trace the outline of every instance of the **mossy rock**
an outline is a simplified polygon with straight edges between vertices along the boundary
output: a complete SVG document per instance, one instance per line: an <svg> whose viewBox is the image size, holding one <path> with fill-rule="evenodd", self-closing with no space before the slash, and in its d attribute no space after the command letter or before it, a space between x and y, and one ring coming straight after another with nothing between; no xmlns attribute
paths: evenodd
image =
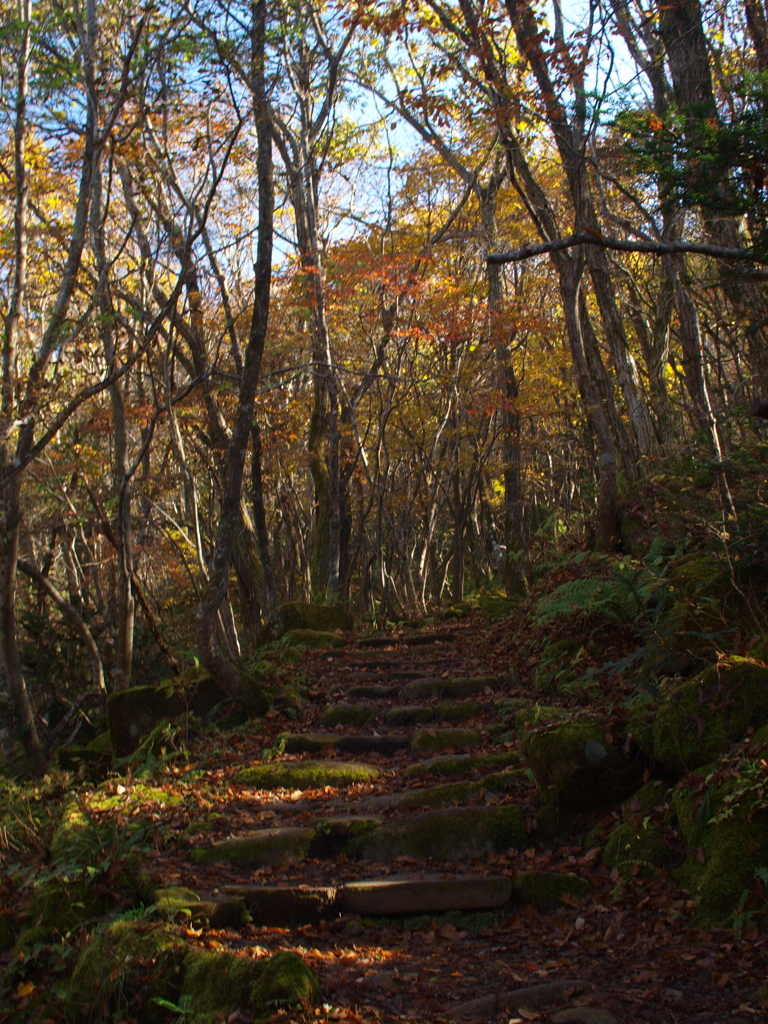
<svg viewBox="0 0 768 1024"><path fill-rule="evenodd" d="M589 881L577 875L552 871L523 871L515 877L515 896L533 907L541 913L547 913L563 906L565 896L581 899L592 893L593 888Z"/></svg>
<svg viewBox="0 0 768 1024"><path fill-rule="evenodd" d="M319 1005L323 999L319 981L314 971L295 953L285 951L274 954L266 963L259 979L252 990L252 1002L255 1010L268 1012L298 1006L305 1008Z"/></svg>
<svg viewBox="0 0 768 1024"><path fill-rule="evenodd" d="M51 935L55 932L64 935L86 924L107 914L121 897L96 878L87 877L68 879L54 877L38 884L34 889L28 912L27 921L29 926L49 928Z"/></svg>
<svg viewBox="0 0 768 1024"><path fill-rule="evenodd" d="M110 694L107 700L107 719L111 748L117 758L126 757L135 751L145 736L164 720L172 721L186 714L191 714L203 719L220 703L226 698L226 694L207 676L196 682L183 685L169 681L161 685L135 687Z"/></svg>
<svg viewBox="0 0 768 1024"><path fill-rule="evenodd" d="M461 781L410 791L397 800L397 806L402 808L460 806L473 796L480 794L483 784L479 781Z"/></svg>
<svg viewBox="0 0 768 1024"><path fill-rule="evenodd" d="M473 701L445 700L438 703L436 707L437 719L449 722L460 722L477 716L482 713L483 707L479 702Z"/></svg>
<svg viewBox="0 0 768 1024"><path fill-rule="evenodd" d="M175 934L164 926L149 925L144 922L118 921L93 936L78 958L71 976L68 1001L77 1018L85 1020L132 1017L152 1024L166 1019L166 1012L153 1000L162 999L175 1002L182 979L182 962L185 949Z"/></svg>
<svg viewBox="0 0 768 1024"><path fill-rule="evenodd" d="M664 783L657 780L650 780L638 789L623 805L622 809L625 819L636 818L645 818L658 809L667 806L668 811L672 791Z"/></svg>
<svg viewBox="0 0 768 1024"><path fill-rule="evenodd" d="M57 758L59 766L62 770L75 772L82 771L87 778L98 781L105 777L111 767L113 758L110 736L108 732L104 732L86 745L82 746L73 744L58 751Z"/></svg>
<svg viewBox="0 0 768 1024"><path fill-rule="evenodd" d="M419 700L433 698L458 699L471 697L483 693L487 690L496 690L500 688L503 682L499 677L491 676L456 678L446 678L438 677L413 680L405 685L401 692L403 698L409 700Z"/></svg>
<svg viewBox="0 0 768 1024"><path fill-rule="evenodd" d="M364 725L369 723L377 717L376 709L362 705L343 703L338 703L327 706L320 718L320 725L326 728L333 728L338 725Z"/></svg>
<svg viewBox="0 0 768 1024"><path fill-rule="evenodd" d="M308 855L315 836L315 829L295 827L258 830L250 835L224 841L208 847L197 848L190 851L189 857L192 862L199 864L228 863L241 867L255 867L276 866L297 863L305 859Z"/></svg>
<svg viewBox="0 0 768 1024"><path fill-rule="evenodd" d="M248 916L243 901L234 898L202 896L194 891L183 887L168 887L154 891L154 901L161 919L198 926L207 924L214 928L241 928L247 921Z"/></svg>
<svg viewBox="0 0 768 1024"><path fill-rule="evenodd" d="M346 646L346 639L338 634L309 629L292 629L283 634L282 641L288 647L328 649Z"/></svg>
<svg viewBox="0 0 768 1024"><path fill-rule="evenodd" d="M361 763L326 760L305 760L293 762L270 762L250 766L238 772L234 781L241 785L267 790L281 788L303 790L321 788L327 786L340 788L358 784L373 782L380 776L381 770L375 766Z"/></svg>
<svg viewBox="0 0 768 1024"><path fill-rule="evenodd" d="M689 847L686 863L676 872L679 879L699 902L692 921L698 927L729 925L738 911L741 898L753 888L756 870L768 865L768 810L762 791L762 783L751 787L749 781L741 778L706 793L702 803L683 787L675 792L675 807Z"/></svg>
<svg viewBox="0 0 768 1024"><path fill-rule="evenodd" d="M603 862L609 870L617 869L623 878L627 881L636 876L644 878L652 877L661 868L669 867L674 862L674 852L666 842L661 832L651 824L643 821L624 821L613 829L603 851Z"/></svg>
<svg viewBox="0 0 768 1024"><path fill-rule="evenodd" d="M541 726L557 721L562 721L568 718L568 712L564 709L557 706L542 705L538 704L522 707L514 713L513 718L514 725L519 734L522 735Z"/></svg>
<svg viewBox="0 0 768 1024"><path fill-rule="evenodd" d="M353 617L341 606L324 606L301 602L289 602L281 605L270 615L261 630L257 639L257 645L262 645L280 638L290 631L302 631L307 630L325 634L333 634L337 629L348 633L353 627Z"/></svg>
<svg viewBox="0 0 768 1024"><path fill-rule="evenodd" d="M476 746L481 742L482 737L478 730L457 728L448 728L446 729L439 729L419 730L414 733L411 743L411 748L414 752L418 752L435 754L446 749Z"/></svg>
<svg viewBox="0 0 768 1024"><path fill-rule="evenodd" d="M435 711L432 707L421 705L411 705L393 708L385 714L385 724L391 728L419 725L435 721Z"/></svg>
<svg viewBox="0 0 768 1024"><path fill-rule="evenodd" d="M682 775L712 761L729 750L732 744L742 739L750 727L758 728L768 723L768 668L763 664L747 658L731 657L724 659L697 678L680 683L666 696L657 713L653 727L653 750L655 759L669 771Z"/></svg>
<svg viewBox="0 0 768 1024"><path fill-rule="evenodd" d="M520 755L515 750L496 753L444 755L434 757L411 765L404 769L403 776L408 779L425 777L450 778L480 769L492 767L502 768L519 763Z"/></svg>
<svg viewBox="0 0 768 1024"><path fill-rule="evenodd" d="M428 811L406 820L387 823L350 845L348 853L349 858L389 863L400 857L414 857L418 859L451 862L469 857L478 857L515 848L519 849L531 846L531 837L526 828L526 814L517 806L505 805L497 807L458 808L449 810Z"/></svg>
<svg viewBox="0 0 768 1024"><path fill-rule="evenodd" d="M641 693L625 705L627 712L626 732L647 758L653 759L653 725L660 703L659 699L650 693Z"/></svg>
<svg viewBox="0 0 768 1024"><path fill-rule="evenodd" d="M488 774L479 779L447 783L442 785L433 786L408 792L397 800L397 807L430 807L459 806L484 792L503 793L511 791L524 776L524 771L512 770Z"/></svg>
<svg viewBox="0 0 768 1024"><path fill-rule="evenodd" d="M548 728L535 729L526 735L523 742L523 749L545 802L554 806L559 812L568 813L592 812L606 809L628 796L641 785L645 766L638 760L632 760L608 745L605 738L605 727L600 721L585 719L574 719Z"/></svg>
<svg viewBox="0 0 768 1024"><path fill-rule="evenodd" d="M321 1003L322 995L317 975L302 958L292 952L278 952L266 960L236 955L232 953L189 950L184 962L184 977L180 1001L197 1019L206 1014L219 1016L238 1010L252 1011L259 1018L293 1008L308 1009Z"/></svg>

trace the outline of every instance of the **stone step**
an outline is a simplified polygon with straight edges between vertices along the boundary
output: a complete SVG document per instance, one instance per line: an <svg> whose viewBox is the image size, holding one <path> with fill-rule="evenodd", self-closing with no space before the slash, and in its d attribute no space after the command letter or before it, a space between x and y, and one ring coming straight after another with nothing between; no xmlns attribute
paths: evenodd
<svg viewBox="0 0 768 1024"><path fill-rule="evenodd" d="M427 875L420 878L409 876L391 876L381 879L370 879L348 883L338 890L336 904L342 912L370 916L384 916L402 914L416 915L421 914L498 909L509 901L514 891L513 880L506 876L483 876L467 875L461 876Z"/></svg>
<svg viewBox="0 0 768 1024"><path fill-rule="evenodd" d="M471 697L489 691L496 691L506 685L506 681L498 677L490 676L457 678L430 677L413 680L405 685L401 692L402 697L406 700L431 698L456 698Z"/></svg>
<svg viewBox="0 0 768 1024"><path fill-rule="evenodd" d="M323 732L313 732L309 733L284 733L277 738L286 753L296 754L305 753L318 753L326 749L333 749L341 752L357 754L362 753L376 753L387 755L410 748L412 738L410 734L391 734L386 736L374 735L347 735Z"/></svg>
<svg viewBox="0 0 768 1024"><path fill-rule="evenodd" d="M456 632L420 632L408 634L399 634L391 636L377 636L369 637L358 640L357 645L360 649L390 647L398 645L415 646L424 646L455 642L457 638Z"/></svg>
<svg viewBox="0 0 768 1024"><path fill-rule="evenodd" d="M188 888L170 887L157 890L154 897L160 916L167 920L197 923L205 922L216 928L240 928L246 923L246 912L254 925L285 927L314 923L343 914L370 916L420 915L502 909L512 903L533 905L541 914L555 910L564 896L571 906L574 900L586 897L592 890L590 883L579 876L565 873L521 872L514 879L505 875L494 875L431 873L423 874L411 873L363 879L336 885L269 885L229 884L222 886L223 894L205 895Z"/></svg>
<svg viewBox="0 0 768 1024"><path fill-rule="evenodd" d="M380 700L391 699L399 695L400 687L382 684L368 684L360 684L349 687L343 687L345 693L348 697L353 698Z"/></svg>
<svg viewBox="0 0 768 1024"><path fill-rule="evenodd" d="M453 778L478 769L503 768L520 763L520 755L512 751L503 752L493 752L441 755L430 758L409 766L403 770L403 776L408 779L428 777L439 778Z"/></svg>
<svg viewBox="0 0 768 1024"><path fill-rule="evenodd" d="M359 762L310 759L296 762L276 761L255 764L241 769L233 779L237 784L262 789L285 789L300 790L321 788L327 786L338 788L375 781L381 774L381 768Z"/></svg>
<svg viewBox="0 0 768 1024"><path fill-rule="evenodd" d="M349 858L389 864L401 856L444 863L532 846L535 838L527 832L525 811L514 805L508 804L499 806L462 807L424 812L400 821L386 822L353 840L346 852Z"/></svg>
<svg viewBox="0 0 768 1024"><path fill-rule="evenodd" d="M348 815L318 819L309 826L294 827L284 826L260 829L204 847L199 847L190 851L188 859L197 864L227 863L244 868L255 868L285 866L298 863L310 858L326 859L347 851L364 835L382 824L381 818L376 816Z"/></svg>

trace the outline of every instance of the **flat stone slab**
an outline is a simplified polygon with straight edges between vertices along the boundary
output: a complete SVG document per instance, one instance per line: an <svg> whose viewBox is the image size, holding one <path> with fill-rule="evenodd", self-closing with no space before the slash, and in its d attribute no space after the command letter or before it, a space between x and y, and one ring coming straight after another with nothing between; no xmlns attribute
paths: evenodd
<svg viewBox="0 0 768 1024"><path fill-rule="evenodd" d="M446 698L455 698L470 697L483 693L488 689L494 691L499 689L505 684L499 677L485 676L469 678L454 678L430 677L414 680L406 684L401 691L401 696L405 699Z"/></svg>
<svg viewBox="0 0 768 1024"><path fill-rule="evenodd" d="M347 855L352 859L389 863L403 856L446 863L454 862L465 858L485 856L493 852L502 852L511 848L522 849L532 845L532 838L527 831L524 810L514 805L463 807L422 812L400 821L386 823L353 841L347 846Z"/></svg>
<svg viewBox="0 0 768 1024"><path fill-rule="evenodd" d="M409 778L431 777L442 778L452 778L480 768L502 768L519 763L520 758L518 754L511 752L501 752L484 754L457 754L436 756L409 766L403 772L404 777Z"/></svg>
<svg viewBox="0 0 768 1024"><path fill-rule="evenodd" d="M411 744L411 736L407 734L393 734L385 736L366 735L348 736L332 733L314 732L310 733L285 733L278 738L284 745L283 749L287 753L317 753L328 748L350 753L373 753L390 754L399 750L408 749Z"/></svg>
<svg viewBox="0 0 768 1024"><path fill-rule="evenodd" d="M224 887L225 895L240 900L251 915L254 925L283 926L314 923L332 914L336 899L337 891L335 887L285 886L261 886L233 885Z"/></svg>
<svg viewBox="0 0 768 1024"><path fill-rule="evenodd" d="M320 719L321 727L332 728L339 725L364 725L369 723L377 717L377 709L363 705L340 702L328 706L323 712Z"/></svg>
<svg viewBox="0 0 768 1024"><path fill-rule="evenodd" d="M362 684L351 686L345 690L347 696L354 698L371 699L389 699L395 696L399 692L399 688L383 684Z"/></svg>
<svg viewBox="0 0 768 1024"><path fill-rule="evenodd" d="M208 847L202 847L191 850L189 856L194 863L204 864L211 863L230 863L237 866L252 867L277 866L301 862L308 856L312 842L315 837L315 829L298 827L279 827L277 828L257 830L246 835L221 842Z"/></svg>
<svg viewBox="0 0 768 1024"><path fill-rule="evenodd" d="M433 708L422 705L410 705L408 706L396 707L387 712L385 716L384 721L387 726L398 727L422 724L435 721L435 712Z"/></svg>
<svg viewBox="0 0 768 1024"><path fill-rule="evenodd" d="M346 762L330 760L306 760L294 762L270 762L249 766L238 772L234 780L238 784L266 790L281 788L300 790L319 788L327 786L338 788L373 781L381 775L381 770L373 765L368 765L358 762Z"/></svg>
<svg viewBox="0 0 768 1024"><path fill-rule="evenodd" d="M447 749L461 747L469 747L478 745L482 738L478 730L464 728L435 728L431 729L417 730L412 737L411 749L416 752L430 753L435 754Z"/></svg>
<svg viewBox="0 0 768 1024"><path fill-rule="evenodd" d="M497 909L507 903L514 890L512 879L502 876L457 876L429 875L421 878L405 877L392 877L359 881L343 885L338 892L338 906L343 912L364 915L418 914L458 911Z"/></svg>
<svg viewBox="0 0 768 1024"><path fill-rule="evenodd" d="M245 904L234 895L219 896L201 895L193 890L181 887L167 887L154 891L154 900L160 917L165 920L177 922L181 921L194 924L206 923L214 928L241 927L246 921Z"/></svg>

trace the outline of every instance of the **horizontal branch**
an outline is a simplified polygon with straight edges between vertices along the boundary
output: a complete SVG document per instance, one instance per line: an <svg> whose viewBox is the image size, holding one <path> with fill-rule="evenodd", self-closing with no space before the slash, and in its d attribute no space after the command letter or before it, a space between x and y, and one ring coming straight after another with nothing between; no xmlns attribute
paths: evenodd
<svg viewBox="0 0 768 1024"><path fill-rule="evenodd" d="M768 265L768 255L761 255L749 250L737 249L702 243L681 241L677 242L659 242L648 240L629 241L595 232L587 232L581 231L559 239L528 245L502 253L488 253L485 260L490 264L503 264L521 261L536 256L572 248L579 245L595 245L614 250L664 255L690 253L708 256L722 260L748 262Z"/></svg>

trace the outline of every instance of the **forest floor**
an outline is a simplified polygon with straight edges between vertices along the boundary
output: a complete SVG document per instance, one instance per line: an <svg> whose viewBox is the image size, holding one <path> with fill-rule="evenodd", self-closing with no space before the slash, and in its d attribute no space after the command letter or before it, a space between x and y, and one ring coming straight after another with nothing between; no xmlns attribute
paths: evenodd
<svg viewBox="0 0 768 1024"><path fill-rule="evenodd" d="M551 907L514 895L499 907L427 912L416 889L413 915L348 912L297 914L290 927L261 923L252 909L249 923L219 926L177 917L185 941L205 949L234 951L253 958L281 950L295 951L318 973L324 1002L307 1016L321 1021L432 1024L467 1021L615 1024L750 1024L768 1015L756 992L768 979L768 935L748 924L736 938L733 929L695 930L689 922L695 903L666 870L627 881L601 864L602 840L622 815L619 807L590 822L589 842L584 843L585 822L549 844L536 837L536 789L530 773L518 770L507 789L470 785L483 777L482 756L509 753L511 764L525 768L508 710L537 703L530 686L533 665L525 661L524 622L491 624L478 614L332 650L302 652L300 662L282 664L280 683L301 685L307 699L298 717L273 708L262 721L190 736L183 751L155 766L149 779L113 774L97 790L105 797L103 814L123 829L136 815L152 818L138 855L159 890L180 886L217 897L272 887L305 895L363 880L446 879L458 894L478 877L515 880L537 872L586 879L586 896L563 891ZM337 853L288 856L271 864L226 857L194 864L194 853L242 837L313 828L322 820L346 835L373 814L391 830L426 816L462 814L473 808L487 815L512 803L524 809L531 844L478 856L444 844L431 860L389 844L386 855ZM34 950L0 999L0 1021L58 1022L67 1019L52 992L71 971L75 950L86 941L85 929L59 945L58 952ZM308 759L363 762L381 771L374 780L351 785L260 789L236 779L241 769L260 764L290 765ZM22 914L25 895L17 880L46 870L47 852L41 845L21 852L5 845L4 913ZM625 693L621 676L607 674L587 710L613 716ZM452 723L437 720L441 680L463 680L466 719L456 723L458 702L450 704ZM604 636L605 661L623 647L619 629ZM107 886L119 879L122 861L118 852L100 881ZM221 1017L234 1024L254 1019L242 1009ZM475 760L442 760L434 754L475 754ZM144 1021L128 1007L114 1019ZM355 707L374 719L354 725ZM274 1019L300 1019L296 1011L279 1011ZM424 727L424 708L430 708L436 719ZM444 786L465 781L465 790ZM465 734L445 732L459 725ZM402 726L410 718L423 724Z"/></svg>

